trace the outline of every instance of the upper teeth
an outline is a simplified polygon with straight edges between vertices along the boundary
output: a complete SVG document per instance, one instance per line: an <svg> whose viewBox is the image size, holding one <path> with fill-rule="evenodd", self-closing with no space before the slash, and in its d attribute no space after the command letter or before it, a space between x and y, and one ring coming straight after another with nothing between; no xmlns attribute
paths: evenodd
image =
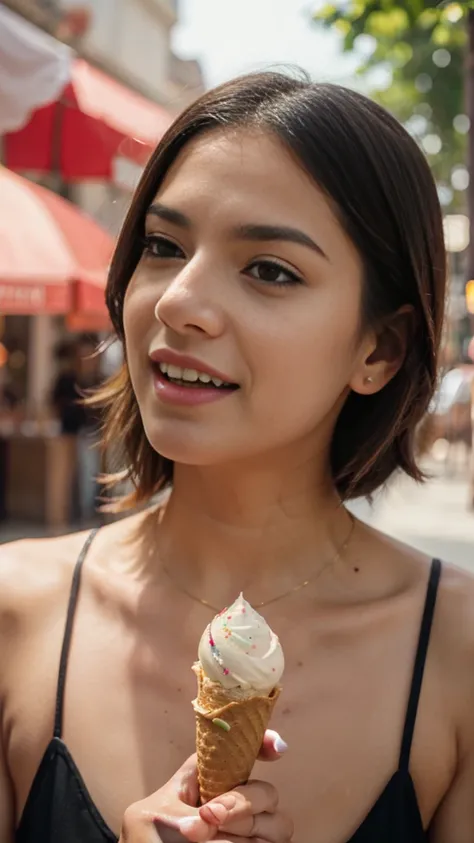
<svg viewBox="0 0 474 843"><path fill-rule="evenodd" d="M160 363L159 366L161 372L171 378L192 382L200 381L207 384L211 382L217 387L221 386L225 382L220 379L203 372L199 372L195 369L185 368L184 369L174 365L165 363Z"/></svg>

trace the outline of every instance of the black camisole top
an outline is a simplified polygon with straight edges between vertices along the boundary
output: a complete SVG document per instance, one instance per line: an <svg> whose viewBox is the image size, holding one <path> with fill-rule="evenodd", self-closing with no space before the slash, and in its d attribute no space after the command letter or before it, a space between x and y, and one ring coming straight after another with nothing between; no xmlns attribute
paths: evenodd
<svg viewBox="0 0 474 843"><path fill-rule="evenodd" d="M58 677L54 732L35 777L15 837L16 843L117 843L118 838L105 821L89 795L87 787L62 737L63 703L68 660L75 612L79 590L82 566L96 531L89 535L75 567L67 613ZM433 560L430 573L403 733L398 767L395 771L361 825L347 843L427 843L428 837L423 827L414 786L409 769L410 753L441 570L440 560Z"/></svg>

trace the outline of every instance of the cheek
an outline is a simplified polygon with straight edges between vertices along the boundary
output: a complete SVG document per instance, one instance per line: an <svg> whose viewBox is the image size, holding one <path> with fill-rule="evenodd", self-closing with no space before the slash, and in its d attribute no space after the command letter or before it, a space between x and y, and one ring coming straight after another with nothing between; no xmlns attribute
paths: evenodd
<svg viewBox="0 0 474 843"><path fill-rule="evenodd" d="M356 358L359 323L359 303L355 294L345 296L335 295L333 290L311 290L294 306L289 306L278 322L267 321L259 336L255 337L257 376L262 376L261 384L273 390L284 389L287 396L318 394L337 397L345 387L350 377Z"/></svg>
<svg viewBox="0 0 474 843"><path fill-rule="evenodd" d="M145 296L146 291L133 286L131 281L124 302L123 317L125 348L126 357L131 381L138 398L140 397L140 384L146 370L146 362L154 327L154 310L153 303Z"/></svg>
<svg viewBox="0 0 474 843"><path fill-rule="evenodd" d="M147 283L147 278L137 271L131 280L127 289L124 302L123 319L127 345L143 344L150 331L156 323L155 314L157 299L156 292L152 284Z"/></svg>
<svg viewBox="0 0 474 843"><path fill-rule="evenodd" d="M144 319L148 309L146 306L146 298L147 290L146 285L140 282L140 272L137 270L130 281L125 294L123 314L124 326L126 330L131 336L136 334L140 329L140 324Z"/></svg>

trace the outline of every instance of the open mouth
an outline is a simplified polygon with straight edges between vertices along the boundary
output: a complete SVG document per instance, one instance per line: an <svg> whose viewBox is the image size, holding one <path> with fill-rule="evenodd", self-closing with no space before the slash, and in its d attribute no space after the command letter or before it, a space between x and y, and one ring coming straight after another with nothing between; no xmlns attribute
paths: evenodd
<svg viewBox="0 0 474 843"><path fill-rule="evenodd" d="M227 382L203 372L190 368L182 368L172 364L155 362L152 364L156 373L165 380L177 386L193 389L206 389L235 390L239 388L238 384Z"/></svg>

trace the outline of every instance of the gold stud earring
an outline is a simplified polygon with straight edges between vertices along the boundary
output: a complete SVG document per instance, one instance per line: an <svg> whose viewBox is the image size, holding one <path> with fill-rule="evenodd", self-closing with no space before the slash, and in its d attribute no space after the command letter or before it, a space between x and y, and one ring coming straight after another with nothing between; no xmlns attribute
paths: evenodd
<svg viewBox="0 0 474 843"><path fill-rule="evenodd" d="M374 380L375 379L371 376L366 376L364 380L365 383L368 384L373 384Z"/></svg>

